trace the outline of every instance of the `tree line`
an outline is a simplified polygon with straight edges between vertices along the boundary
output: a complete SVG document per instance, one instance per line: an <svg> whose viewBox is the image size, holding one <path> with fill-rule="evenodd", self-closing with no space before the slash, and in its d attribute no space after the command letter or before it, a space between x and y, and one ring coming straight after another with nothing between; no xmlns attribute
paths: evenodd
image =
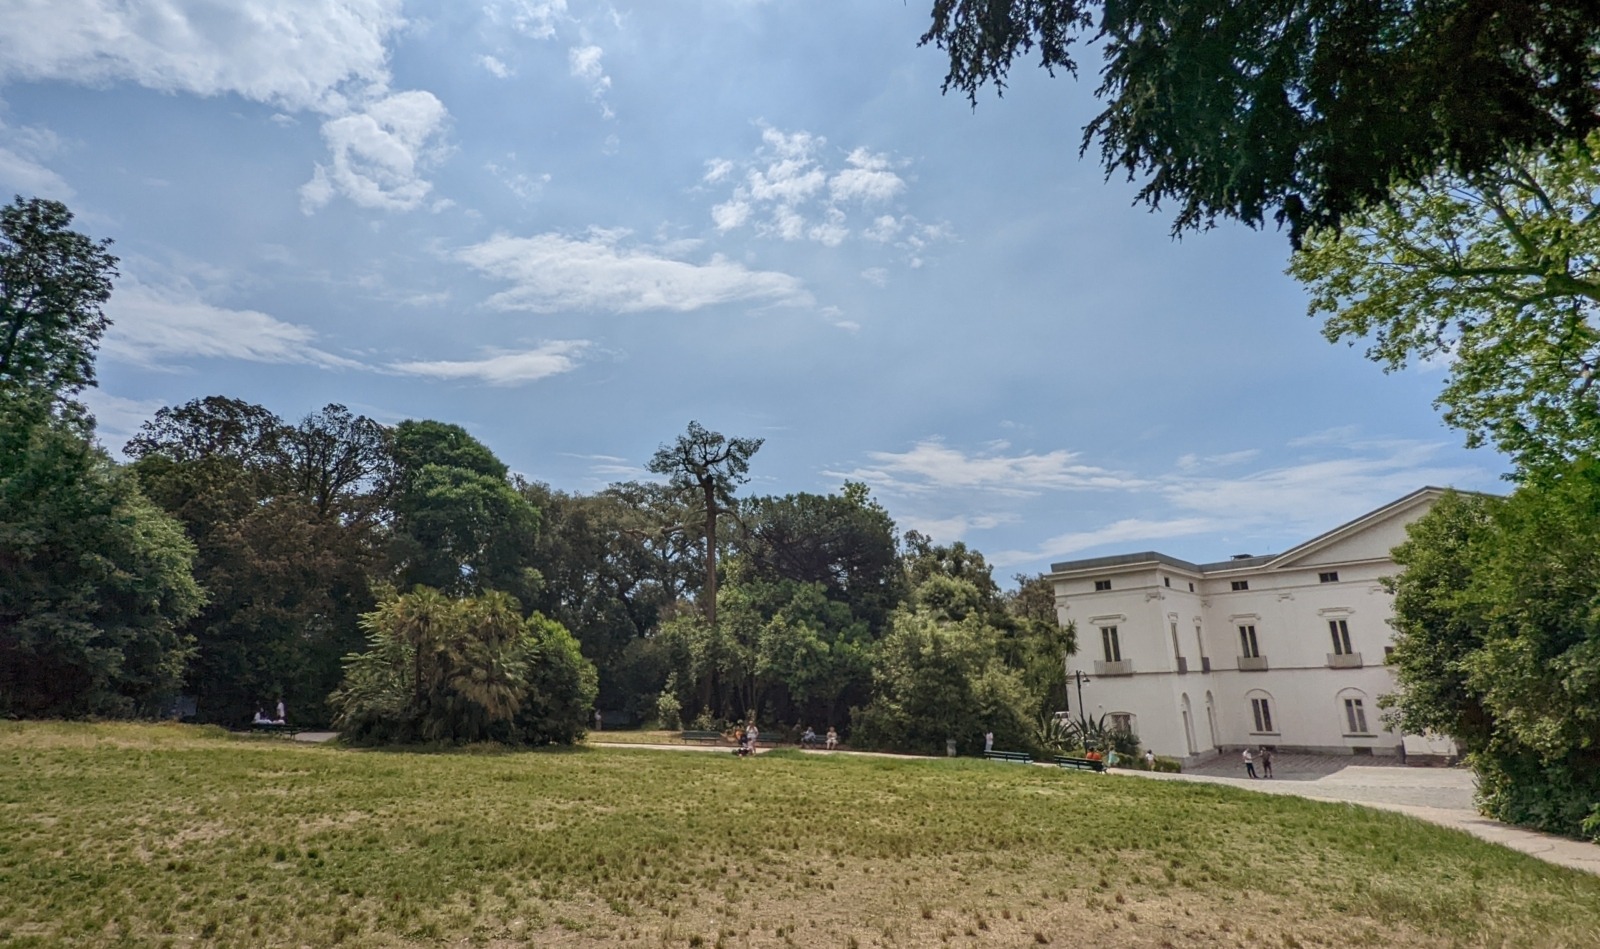
<svg viewBox="0 0 1600 949"><path fill-rule="evenodd" d="M994 731L1000 740L1025 747L1064 698L1062 661L1073 640L1055 624L1052 596L1040 578L1019 578L1020 590L1003 594L980 552L900 530L863 484L846 483L837 493L739 497L762 440L724 436L693 422L647 462L661 480L623 482L586 495L523 479L462 426L431 419L384 425L333 403L298 420L219 394L158 410L127 444L120 464L94 445L94 421L74 398L94 381L94 359L116 270L108 245L72 231L70 211L55 202L18 199L0 215L0 331L0 653L0 716L156 716L179 711L203 722L238 726L282 700L298 724L333 725L357 741L573 741L595 708L627 721L703 727L754 718L769 727L832 726L874 746L937 751L948 737Z"/></svg>

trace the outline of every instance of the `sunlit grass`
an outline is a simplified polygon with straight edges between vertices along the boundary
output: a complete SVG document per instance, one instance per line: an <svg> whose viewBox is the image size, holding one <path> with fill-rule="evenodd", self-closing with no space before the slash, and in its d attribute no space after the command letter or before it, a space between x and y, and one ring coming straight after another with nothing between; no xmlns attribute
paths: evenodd
<svg viewBox="0 0 1600 949"><path fill-rule="evenodd" d="M1600 945L1600 880L1400 816L1237 790L965 761L858 759L779 751L756 757L601 749L539 753L426 754L354 751L156 726L0 724L0 945L375 945L456 944L749 946L1098 945L1161 946Z"/></svg>

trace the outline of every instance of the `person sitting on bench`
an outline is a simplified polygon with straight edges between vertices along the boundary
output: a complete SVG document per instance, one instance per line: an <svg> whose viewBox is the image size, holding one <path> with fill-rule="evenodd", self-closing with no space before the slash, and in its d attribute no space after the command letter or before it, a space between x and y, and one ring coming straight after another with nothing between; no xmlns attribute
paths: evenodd
<svg viewBox="0 0 1600 949"><path fill-rule="evenodd" d="M804 731L801 737L801 741L802 745L814 745L820 743L820 738L810 726L807 726Z"/></svg>

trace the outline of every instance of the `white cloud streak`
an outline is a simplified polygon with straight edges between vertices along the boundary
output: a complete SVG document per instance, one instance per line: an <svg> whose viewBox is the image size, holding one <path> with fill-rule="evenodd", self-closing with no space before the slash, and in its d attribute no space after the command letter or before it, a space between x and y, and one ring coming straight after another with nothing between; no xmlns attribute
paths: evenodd
<svg viewBox="0 0 1600 949"><path fill-rule="evenodd" d="M470 380L501 387L514 386L572 371L579 365L579 356L591 344L584 340L559 340L546 342L533 349L516 352L497 352L477 360L455 361L415 361L390 364L388 368L398 373L448 380Z"/></svg>
<svg viewBox="0 0 1600 949"><path fill-rule="evenodd" d="M204 302L190 286L154 287L128 280L121 284L106 307L113 324L103 340L102 351L110 357L153 368L174 368L174 362L190 358L224 358L264 363L301 364L330 368L364 368L360 363L325 351L316 345L317 334L308 327L285 322L259 311L224 308Z"/></svg>
<svg viewBox="0 0 1600 949"><path fill-rule="evenodd" d="M552 312L568 310L626 313L660 310L684 312L720 304L743 302L766 304L810 305L813 298L798 278L776 271L754 271L718 255L698 264L672 255L680 248L625 245L625 232L594 230L582 239L551 233L522 238L501 234L457 252L460 260L490 277L511 283L511 287L493 295L486 303L495 309Z"/></svg>
<svg viewBox="0 0 1600 949"><path fill-rule="evenodd" d="M302 209L308 214L328 203L338 193L362 208L411 211L422 204L433 187L422 173L442 159L445 149L439 142L449 113L437 98L426 91L407 91L373 102L360 112L324 122L322 133L331 153L330 165L317 164L312 179L301 188Z"/></svg>

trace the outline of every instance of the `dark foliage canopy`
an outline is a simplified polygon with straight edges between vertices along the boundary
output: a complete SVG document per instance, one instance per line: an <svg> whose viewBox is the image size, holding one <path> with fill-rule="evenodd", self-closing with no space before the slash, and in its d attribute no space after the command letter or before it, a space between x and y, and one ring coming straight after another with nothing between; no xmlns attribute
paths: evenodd
<svg viewBox="0 0 1600 949"><path fill-rule="evenodd" d="M943 88L963 91L974 103L980 86L1003 89L1013 61L1035 55L1045 69L1077 73L1073 43L1091 39L1105 56L1097 95L1105 107L1085 129L1084 151L1097 144L1106 170L1144 179L1139 199L1155 208L1168 201L1176 206L1175 231L1209 225L1222 216L1260 225L1270 213L1294 238L1382 199L1394 184L1412 183L1442 167L1468 175L1496 166L1510 151L1581 139L1600 124L1600 13L1590 0L934 0L931 26L921 40L948 52L950 65Z"/></svg>

